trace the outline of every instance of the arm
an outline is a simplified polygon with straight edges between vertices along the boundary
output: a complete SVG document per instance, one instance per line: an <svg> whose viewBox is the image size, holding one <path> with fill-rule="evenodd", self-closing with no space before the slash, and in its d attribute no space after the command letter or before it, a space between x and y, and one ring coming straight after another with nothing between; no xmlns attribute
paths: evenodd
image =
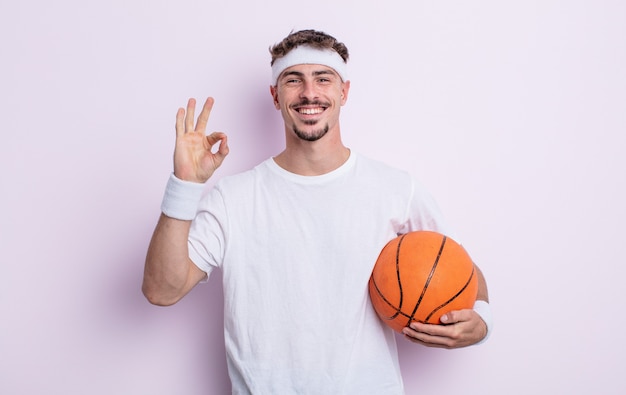
<svg viewBox="0 0 626 395"><path fill-rule="evenodd" d="M478 343L487 336L487 325L476 311L471 309L449 312L441 317L442 325L427 324L416 322L411 323L410 327L404 328L403 333L410 341L432 347L443 348L459 348L469 346ZM488 303L488 291L486 281L480 269L475 264L477 271L478 277L478 290L477 299Z"/></svg>
<svg viewBox="0 0 626 395"><path fill-rule="evenodd" d="M146 258L142 290L147 299L153 304L162 305L174 304L190 291L196 284L206 276L189 258L187 241L192 220L172 218L162 213L149 245ZM222 133L213 133L208 136L205 135L206 126L214 101L210 97L205 103L194 129L194 121L195 99L189 99L186 112L182 107L178 110L176 118L176 142L174 154L174 175L180 180L197 183L205 183L222 163L228 152L226 135ZM214 154L211 149L219 142L219 148Z"/></svg>
<svg viewBox="0 0 626 395"><path fill-rule="evenodd" d="M164 214L161 214L148 249L144 271L142 290L147 299L153 304L164 306L174 304L190 291L200 281L207 275L189 259L187 242L191 221L180 220L168 217Z"/></svg>

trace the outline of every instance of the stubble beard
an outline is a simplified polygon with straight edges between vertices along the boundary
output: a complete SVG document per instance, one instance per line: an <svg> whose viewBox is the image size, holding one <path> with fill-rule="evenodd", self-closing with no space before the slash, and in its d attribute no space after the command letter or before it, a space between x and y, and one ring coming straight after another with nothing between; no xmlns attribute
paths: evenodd
<svg viewBox="0 0 626 395"><path fill-rule="evenodd" d="M329 126L327 123L323 128L311 131L312 132L307 132L300 130L294 125L293 130L297 137L303 140L311 142L316 141L320 139L326 135L329 130ZM318 121L312 121L305 124L311 125L315 125Z"/></svg>
<svg viewBox="0 0 626 395"><path fill-rule="evenodd" d="M329 130L328 122L324 127L314 130L307 132L300 129L294 124L293 126L293 130L297 137L305 141L313 142L318 140L325 136ZM320 101L316 100L310 100L307 98L303 98L300 102L293 106L296 108L302 106L313 105L317 105L326 108L330 107L330 103L324 103ZM318 122L318 120L308 120L303 123L308 126L315 126Z"/></svg>

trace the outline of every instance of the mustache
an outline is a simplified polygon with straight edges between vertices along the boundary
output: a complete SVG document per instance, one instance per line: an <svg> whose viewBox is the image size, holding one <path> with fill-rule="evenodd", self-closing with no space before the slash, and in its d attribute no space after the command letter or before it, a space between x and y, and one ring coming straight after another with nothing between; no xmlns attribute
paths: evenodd
<svg viewBox="0 0 626 395"><path fill-rule="evenodd" d="M292 105L292 107L311 106L311 105L316 106L325 107L329 107L330 105L329 103L318 101L320 100L310 100L306 98L304 98L299 102Z"/></svg>

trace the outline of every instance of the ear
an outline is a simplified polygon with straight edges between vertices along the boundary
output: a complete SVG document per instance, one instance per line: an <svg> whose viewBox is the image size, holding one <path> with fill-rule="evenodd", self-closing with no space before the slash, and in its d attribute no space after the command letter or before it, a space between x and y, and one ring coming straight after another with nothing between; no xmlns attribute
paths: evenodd
<svg viewBox="0 0 626 395"><path fill-rule="evenodd" d="M272 96L274 105L277 110L281 108L280 107L278 97L278 91L277 86L270 86L270 93Z"/></svg>
<svg viewBox="0 0 626 395"><path fill-rule="evenodd" d="M349 80L342 83L341 102L341 106L342 106L347 102L349 90L350 88L350 82Z"/></svg>

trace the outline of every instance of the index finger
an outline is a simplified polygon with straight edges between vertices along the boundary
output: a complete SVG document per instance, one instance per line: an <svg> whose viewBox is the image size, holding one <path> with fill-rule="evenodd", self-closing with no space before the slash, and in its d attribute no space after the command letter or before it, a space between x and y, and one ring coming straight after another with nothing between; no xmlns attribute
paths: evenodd
<svg viewBox="0 0 626 395"><path fill-rule="evenodd" d="M198 118L195 131L198 132L205 133L208 120L214 103L214 99L212 97L208 97L204 104L201 112Z"/></svg>
<svg viewBox="0 0 626 395"><path fill-rule="evenodd" d="M417 321L413 321L407 328L410 330L424 334L432 336L446 336L449 331L450 331L449 327L445 325L431 324L422 323Z"/></svg>

